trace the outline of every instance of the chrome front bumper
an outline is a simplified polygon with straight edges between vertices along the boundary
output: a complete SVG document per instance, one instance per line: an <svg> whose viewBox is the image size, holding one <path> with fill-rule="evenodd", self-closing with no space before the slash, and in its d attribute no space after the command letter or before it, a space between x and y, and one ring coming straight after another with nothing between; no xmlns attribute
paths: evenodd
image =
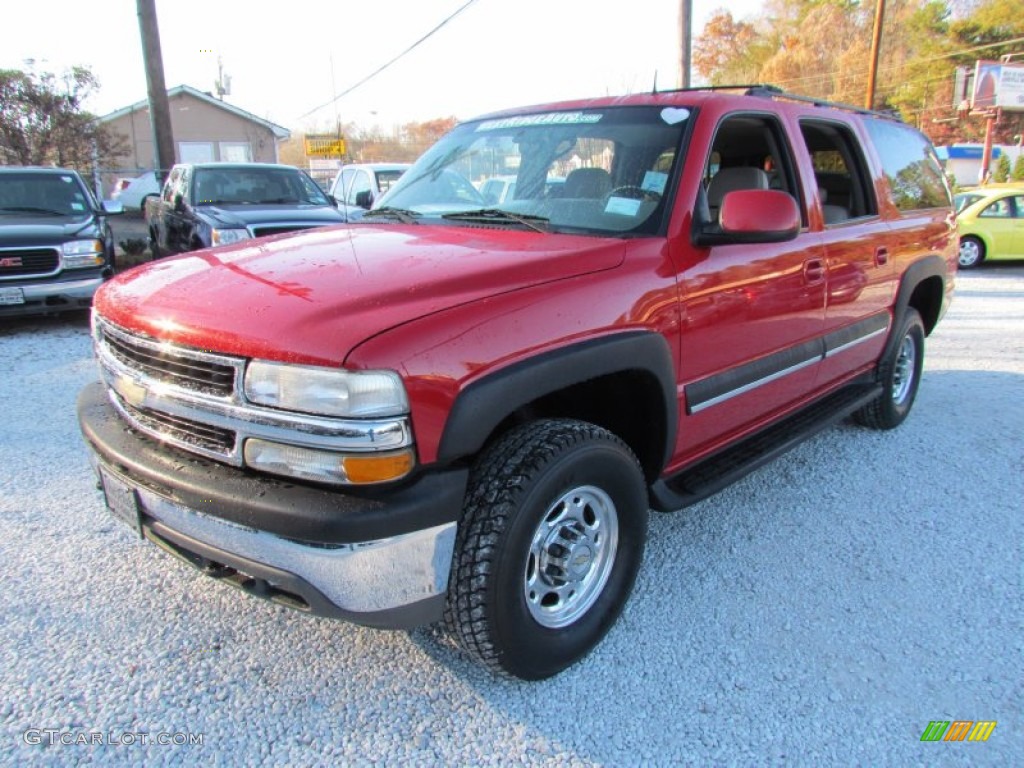
<svg viewBox="0 0 1024 768"><path fill-rule="evenodd" d="M330 616L380 628L410 628L441 619L457 529L454 522L375 541L333 545L309 544L239 525L184 506L136 484L105 467L95 464L110 510L144 536L213 577L218 577L251 593L311 613Z"/></svg>

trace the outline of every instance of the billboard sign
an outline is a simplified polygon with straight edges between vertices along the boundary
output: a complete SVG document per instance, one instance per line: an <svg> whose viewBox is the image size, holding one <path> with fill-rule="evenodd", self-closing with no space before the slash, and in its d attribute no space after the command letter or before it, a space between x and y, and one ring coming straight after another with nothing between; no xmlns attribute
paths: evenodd
<svg viewBox="0 0 1024 768"><path fill-rule="evenodd" d="M978 61L976 65L971 102L972 109L1000 108L1008 110L1024 111L1024 66L1015 64L991 61Z"/></svg>

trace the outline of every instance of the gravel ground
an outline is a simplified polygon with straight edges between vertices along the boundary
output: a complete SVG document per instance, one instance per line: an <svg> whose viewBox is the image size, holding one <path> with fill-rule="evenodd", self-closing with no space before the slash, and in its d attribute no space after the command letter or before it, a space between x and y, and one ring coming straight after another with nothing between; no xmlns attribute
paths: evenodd
<svg viewBox="0 0 1024 768"><path fill-rule="evenodd" d="M104 511L78 435L73 406L78 389L96 376L85 317L6 322L0 326L0 398L5 405L0 444L0 550L7 587L0 594L0 764L336 764L487 765L495 764L892 765L1019 765L1024 751L1024 577L1022 499L1024 492L1024 264L961 275L955 306L928 343L926 374L914 412L902 429L883 434L845 425L829 431L686 513L653 516L650 547L633 597L619 623L591 656L559 677L539 684L497 682L429 630L387 633L300 616L218 585L136 539ZM919 738L930 720L998 720L988 743L922 743ZM189 734L203 744L162 745L182 735Z"/></svg>

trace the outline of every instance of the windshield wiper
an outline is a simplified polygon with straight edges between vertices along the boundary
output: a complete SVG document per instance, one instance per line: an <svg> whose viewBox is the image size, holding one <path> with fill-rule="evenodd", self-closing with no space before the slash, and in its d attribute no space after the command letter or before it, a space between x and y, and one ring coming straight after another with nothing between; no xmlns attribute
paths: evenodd
<svg viewBox="0 0 1024 768"><path fill-rule="evenodd" d="M30 206L12 206L0 208L0 212L9 213L34 213L44 215L66 216L71 215L68 212Z"/></svg>
<svg viewBox="0 0 1024 768"><path fill-rule="evenodd" d="M395 207L385 206L380 208L369 210L363 216L363 218L378 217L383 217L387 216L398 219L401 223L408 224L413 224L418 223L416 219L422 214L415 211Z"/></svg>
<svg viewBox="0 0 1024 768"><path fill-rule="evenodd" d="M490 223L513 223L522 225L539 232L545 233L551 231L547 225L551 220L542 216L514 213L500 209L492 208L480 209L443 214L441 218L448 220L473 221L482 221Z"/></svg>

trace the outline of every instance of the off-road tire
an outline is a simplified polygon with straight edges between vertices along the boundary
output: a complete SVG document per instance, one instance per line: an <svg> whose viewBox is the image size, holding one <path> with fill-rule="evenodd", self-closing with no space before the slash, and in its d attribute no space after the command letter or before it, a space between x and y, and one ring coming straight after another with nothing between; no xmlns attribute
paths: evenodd
<svg viewBox="0 0 1024 768"><path fill-rule="evenodd" d="M593 424L570 420L542 420L515 428L487 448L473 467L458 533L445 613L446 630L473 659L504 676L535 680L555 675L587 654L614 624L632 589L642 557L647 527L648 503L643 472L633 452L614 434ZM587 575L580 577L581 614L573 617L573 593L566 597L564 614L536 617L548 610L531 597L530 572L536 577L539 534L571 519L570 511L591 521L609 518L584 532L596 543L589 566L585 545L575 563L583 563ZM560 544L549 544L542 557L553 551L569 556ZM588 500L605 501L595 519ZM591 568L605 577L585 586ZM601 544L611 553L602 561ZM560 534L556 530L546 541L555 541ZM566 626L544 626L566 620Z"/></svg>
<svg viewBox="0 0 1024 768"><path fill-rule="evenodd" d="M909 307L904 314L896 335L897 341L879 367L879 381L883 387L883 392L877 399L855 412L854 419L857 423L874 429L887 430L899 426L907 417L912 407L919 386L923 366L925 330L919 312Z"/></svg>

